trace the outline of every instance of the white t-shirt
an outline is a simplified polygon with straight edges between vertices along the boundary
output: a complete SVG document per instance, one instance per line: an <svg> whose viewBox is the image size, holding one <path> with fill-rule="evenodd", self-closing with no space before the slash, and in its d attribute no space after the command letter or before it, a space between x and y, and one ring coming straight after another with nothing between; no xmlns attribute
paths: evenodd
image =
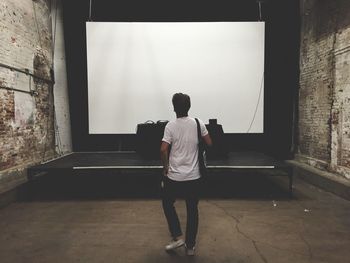
<svg viewBox="0 0 350 263"><path fill-rule="evenodd" d="M194 180L200 178L198 162L198 144L197 125L195 119L190 117L182 117L169 122L165 127L164 134L162 141L166 142L171 145L171 149L169 157L169 168L168 177L173 180L178 181L183 181ZM197 118L199 121L202 137L208 134L208 132L203 122Z"/></svg>

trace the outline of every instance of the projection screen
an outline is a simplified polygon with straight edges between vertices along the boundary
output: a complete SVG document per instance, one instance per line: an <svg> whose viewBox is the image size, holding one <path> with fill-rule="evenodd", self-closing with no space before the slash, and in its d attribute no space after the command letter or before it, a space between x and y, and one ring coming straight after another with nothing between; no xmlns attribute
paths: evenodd
<svg viewBox="0 0 350 263"><path fill-rule="evenodd" d="M190 95L192 106L188 115L200 118L206 123L211 119L216 119L223 127L225 133L263 133L264 57L264 22L86 22L87 43L89 134L135 134L137 124L148 121L169 120L176 119L171 102L173 93L181 92Z"/></svg>

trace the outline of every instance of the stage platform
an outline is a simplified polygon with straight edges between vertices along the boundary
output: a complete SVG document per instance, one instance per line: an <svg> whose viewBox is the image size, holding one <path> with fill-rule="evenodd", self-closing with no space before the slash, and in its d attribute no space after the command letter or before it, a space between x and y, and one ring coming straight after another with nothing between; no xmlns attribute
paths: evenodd
<svg viewBox="0 0 350 263"><path fill-rule="evenodd" d="M28 168L28 176L29 180L33 180L44 173L54 171L68 171L72 172L97 171L113 171L117 175L128 174L153 173L160 174L162 168L160 160L150 160L143 158L135 152L75 152L68 155ZM234 171L257 171L253 174L258 174L265 170L274 170L275 172L268 174L274 176L287 176L289 180L289 192L292 196L293 186L293 167L288 164L283 160L278 160L270 156L257 152L230 152L226 159L212 160L207 161L208 172L208 177L212 176L219 172L229 174Z"/></svg>

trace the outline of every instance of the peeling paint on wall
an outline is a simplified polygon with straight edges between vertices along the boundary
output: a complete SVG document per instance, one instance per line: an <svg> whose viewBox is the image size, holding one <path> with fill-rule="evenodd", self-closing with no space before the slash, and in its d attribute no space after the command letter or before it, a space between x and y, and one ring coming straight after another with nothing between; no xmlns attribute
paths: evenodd
<svg viewBox="0 0 350 263"><path fill-rule="evenodd" d="M15 94L15 121L16 127L20 127L28 125L33 125L34 123L35 109L35 102L33 98L30 94L27 94L18 92L16 93Z"/></svg>

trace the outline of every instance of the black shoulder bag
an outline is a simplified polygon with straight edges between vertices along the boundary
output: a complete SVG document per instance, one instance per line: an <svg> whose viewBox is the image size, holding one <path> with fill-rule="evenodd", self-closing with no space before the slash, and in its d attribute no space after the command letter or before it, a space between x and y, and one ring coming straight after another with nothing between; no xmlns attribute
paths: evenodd
<svg viewBox="0 0 350 263"><path fill-rule="evenodd" d="M195 118L197 125L198 146L198 157L199 167L200 173L202 178L205 178L207 174L206 160L205 145L201 135L201 131L199 122L197 118Z"/></svg>

